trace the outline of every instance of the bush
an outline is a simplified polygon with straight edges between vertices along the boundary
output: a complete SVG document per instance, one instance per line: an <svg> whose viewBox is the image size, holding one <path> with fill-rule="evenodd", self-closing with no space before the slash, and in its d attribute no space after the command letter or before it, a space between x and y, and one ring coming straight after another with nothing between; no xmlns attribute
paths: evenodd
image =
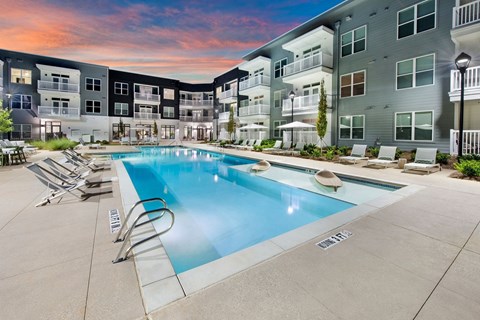
<svg viewBox="0 0 480 320"><path fill-rule="evenodd" d="M464 175L464 176L471 177L479 177L480 175L480 161L478 160L462 160L461 162L457 163L454 164L454 168Z"/></svg>
<svg viewBox="0 0 480 320"><path fill-rule="evenodd" d="M350 149L349 147L345 146L341 146L337 148L337 154L342 155L347 155Z"/></svg>
<svg viewBox="0 0 480 320"><path fill-rule="evenodd" d="M371 147L370 146L369 151L372 157L378 157L379 151L379 147Z"/></svg>
<svg viewBox="0 0 480 320"><path fill-rule="evenodd" d="M462 161L465 160L473 160L480 161L480 154L466 154L468 155L463 155L460 160Z"/></svg>
<svg viewBox="0 0 480 320"><path fill-rule="evenodd" d="M335 156L335 150L333 149L331 149L327 151L325 155L326 159L329 160L333 160Z"/></svg>
<svg viewBox="0 0 480 320"><path fill-rule="evenodd" d="M436 156L436 162L440 164L447 165L449 161L450 157L450 154L446 153L437 153Z"/></svg>
<svg viewBox="0 0 480 320"><path fill-rule="evenodd" d="M70 148L74 148L78 143L70 140L66 138L63 138L59 139L54 139L47 141L33 141L31 144L36 147L40 149L48 150L52 151L59 150L65 150Z"/></svg>

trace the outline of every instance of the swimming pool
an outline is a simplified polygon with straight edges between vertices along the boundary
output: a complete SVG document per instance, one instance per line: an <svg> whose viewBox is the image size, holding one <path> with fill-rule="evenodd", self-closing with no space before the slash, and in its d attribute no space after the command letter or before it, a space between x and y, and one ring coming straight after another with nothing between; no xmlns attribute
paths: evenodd
<svg viewBox="0 0 480 320"><path fill-rule="evenodd" d="M170 148L142 148L142 153L138 155L115 155L116 160L121 158L140 198L161 197L167 201L169 207L175 212L176 222L172 231L160 237L177 274L207 263L338 212L351 208L355 204L314 193L250 173L248 169L254 161L248 159L192 149ZM275 174L276 167L271 173Z"/></svg>

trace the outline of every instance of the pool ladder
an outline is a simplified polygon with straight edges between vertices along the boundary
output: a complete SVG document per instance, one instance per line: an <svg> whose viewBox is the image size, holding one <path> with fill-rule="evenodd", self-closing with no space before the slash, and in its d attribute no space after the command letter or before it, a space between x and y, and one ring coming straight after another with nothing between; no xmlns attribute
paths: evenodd
<svg viewBox="0 0 480 320"><path fill-rule="evenodd" d="M150 198L148 199L140 200L133 205L125 218L125 220L120 229L114 242L114 243L124 241L118 253L116 258L111 262L116 263L124 261L128 259L128 256L132 249L169 231L173 226L175 220L175 216L173 212L168 208L165 200L161 198ZM131 246L124 251L127 243L131 236L133 229L154 221L161 219L166 213L170 214L171 218L171 222L169 226L164 230L156 233L131 245ZM132 223L131 227L127 227L127 223L134 210L138 205L143 204L148 202L161 202L163 205L163 207L152 210L148 210L141 213ZM143 222L139 222L141 218L150 214L160 212L159 216L153 218ZM122 231L126 228L125 232ZM122 255L123 251L125 253Z"/></svg>

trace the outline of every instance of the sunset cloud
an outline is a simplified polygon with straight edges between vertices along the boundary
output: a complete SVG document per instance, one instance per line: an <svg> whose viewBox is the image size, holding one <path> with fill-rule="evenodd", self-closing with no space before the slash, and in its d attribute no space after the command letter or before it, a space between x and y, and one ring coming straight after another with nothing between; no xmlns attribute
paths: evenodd
<svg viewBox="0 0 480 320"><path fill-rule="evenodd" d="M211 81L216 76L228 70L240 62L243 55L262 45L303 21L298 18L281 21L272 20L273 13L268 15L267 5L275 6L280 9L279 4L265 4L261 6L256 5L241 12L237 2L233 3L212 1L180 1L173 3L159 5L157 1L128 1L86 0L82 1L40 0L2 0L0 4L0 48L56 57L104 65L114 68L178 79L184 81Z"/></svg>

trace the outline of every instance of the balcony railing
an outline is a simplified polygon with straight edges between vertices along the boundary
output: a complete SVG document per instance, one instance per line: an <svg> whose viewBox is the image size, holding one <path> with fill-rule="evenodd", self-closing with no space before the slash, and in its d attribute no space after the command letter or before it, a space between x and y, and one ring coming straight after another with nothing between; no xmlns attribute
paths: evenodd
<svg viewBox="0 0 480 320"><path fill-rule="evenodd" d="M213 107L213 100L196 100L180 99L180 107L184 106L201 107Z"/></svg>
<svg viewBox="0 0 480 320"><path fill-rule="evenodd" d="M79 84L67 83L54 82L52 81L38 80L38 90L44 90L60 92L75 93L79 93Z"/></svg>
<svg viewBox="0 0 480 320"><path fill-rule="evenodd" d="M134 95L134 99L137 100L148 101L158 103L160 102L160 95L149 93L141 93L135 92Z"/></svg>
<svg viewBox="0 0 480 320"><path fill-rule="evenodd" d="M452 28L456 28L477 22L480 22L480 1L475 1L470 3L453 8L453 19Z"/></svg>
<svg viewBox="0 0 480 320"><path fill-rule="evenodd" d="M480 154L480 130L463 130L463 154ZM458 154L458 146L459 130L450 130L450 154Z"/></svg>
<svg viewBox="0 0 480 320"><path fill-rule="evenodd" d="M160 120L161 118L161 114L156 113L138 112L134 112L134 120Z"/></svg>
<svg viewBox="0 0 480 320"><path fill-rule="evenodd" d="M77 118L77 120L80 116L80 108L74 107L64 107L42 106L38 106L38 116L41 118L63 118L68 119Z"/></svg>
<svg viewBox="0 0 480 320"><path fill-rule="evenodd" d="M333 66L333 57L322 52L299 60L285 66L284 67L284 77L309 70L310 69L318 67L324 65L330 68Z"/></svg>
<svg viewBox="0 0 480 320"><path fill-rule="evenodd" d="M239 117L246 116L265 115L269 115L270 113L270 106L268 105L262 104L258 104L256 105L247 106L241 107L239 109Z"/></svg>
<svg viewBox="0 0 480 320"><path fill-rule="evenodd" d="M464 90L475 89L480 89L480 66L472 67L467 69L465 73L464 84ZM461 73L457 70L451 70L451 82L450 91L452 92L461 90Z"/></svg>
<svg viewBox="0 0 480 320"><path fill-rule="evenodd" d="M230 112L222 112L224 113L220 113L219 116L219 121L229 121Z"/></svg>
<svg viewBox="0 0 480 320"><path fill-rule="evenodd" d="M319 94L313 94L315 95L301 96L295 98L293 104L293 109L294 113L303 113L316 112L318 109L319 98ZM292 112L292 103L290 99L283 99L283 105L282 112L284 115Z"/></svg>
<svg viewBox="0 0 480 320"><path fill-rule="evenodd" d="M180 121L189 122L212 122L213 120L213 116L180 116Z"/></svg>
<svg viewBox="0 0 480 320"><path fill-rule="evenodd" d="M237 96L237 92L236 88L233 88L226 91L220 93L218 98L221 100L235 97Z"/></svg>
<svg viewBox="0 0 480 320"><path fill-rule="evenodd" d="M248 89L257 86L261 85L266 86L270 86L270 78L269 76L261 75L256 75L240 81L239 87L240 91Z"/></svg>

